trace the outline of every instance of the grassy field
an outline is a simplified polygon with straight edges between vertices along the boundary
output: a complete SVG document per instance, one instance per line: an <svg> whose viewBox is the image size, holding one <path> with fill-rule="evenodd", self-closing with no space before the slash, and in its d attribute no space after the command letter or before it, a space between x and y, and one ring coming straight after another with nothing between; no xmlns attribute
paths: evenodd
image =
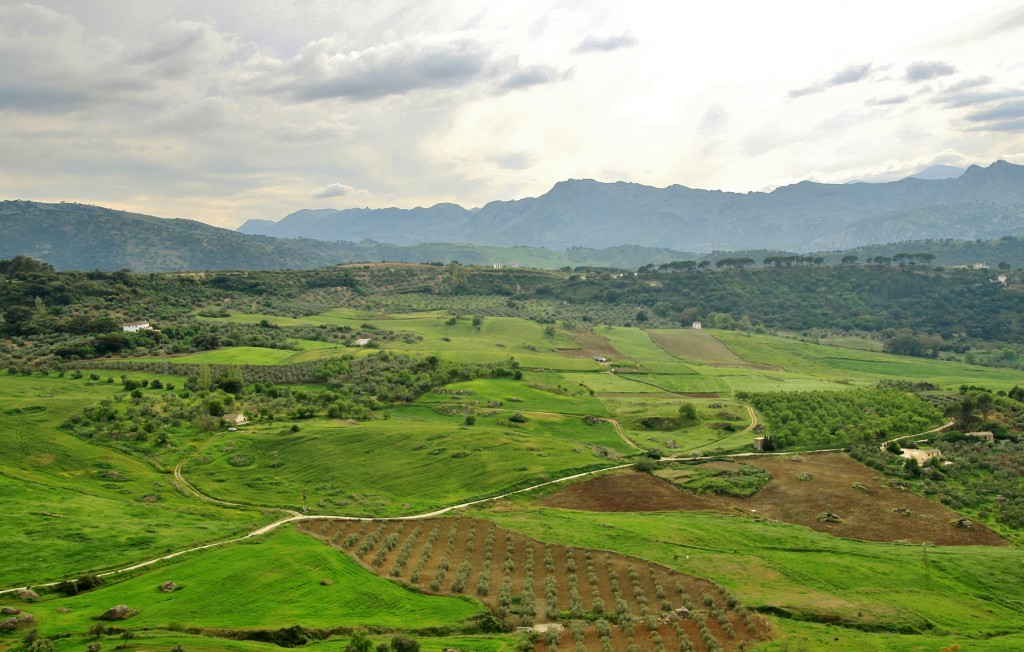
<svg viewBox="0 0 1024 652"><path fill-rule="evenodd" d="M3 561L0 565L0 587L53 580L90 571L105 570L146 559L170 551L243 533L265 518L257 511L227 510L189 500L174 487L170 475L116 449L79 440L58 428L63 420L86 405L114 395L119 385L91 384L70 378L1 376L0 387L0 445L5 453L0 460L0 494L3 498L4 516L0 521L0 536L4 543Z"/></svg>
<svg viewBox="0 0 1024 652"><path fill-rule="evenodd" d="M39 629L44 636L56 632L83 632L97 622L93 619L114 605L125 604L140 613L120 625L132 628L167 628L173 624L181 627L271 629L297 624L317 628L349 627L421 628L460 624L484 608L476 600L422 595L377 577L333 549L286 526L259 543L232 545L179 561L102 588L72 597L53 599L26 608L40 620ZM171 580L183 589L165 594L157 587Z"/></svg>
<svg viewBox="0 0 1024 652"><path fill-rule="evenodd" d="M542 481L566 474L571 469L611 463L591 452L590 443L622 451L622 444L609 426L587 426L579 417L560 417L523 411L528 421L520 427L503 427L496 422L510 413L478 418L476 426L461 426L462 416L446 417L416 406L391 411L391 419L352 424L338 420L317 419L304 422L297 434L280 425L251 427L225 436L185 465L185 472L193 483L211 496L235 502L300 508L303 489L307 492L307 505L317 511L348 514L388 515L416 513L498 493L517 484ZM238 466L239 455L249 463Z"/></svg>
<svg viewBox="0 0 1024 652"><path fill-rule="evenodd" d="M276 644L253 641L241 641L162 630L149 630L136 633L129 649L157 652L170 652L178 644L190 652L281 652L282 648ZM441 637L415 636L422 652L442 652L453 649L477 652L512 652L521 635L457 635ZM343 652L351 639L345 636L337 636L321 641L312 641L303 646L302 650L312 650L318 652ZM53 641L53 649L57 652L80 652L95 638L72 636ZM391 641L392 635L383 634L370 636L373 646ZM108 650L123 642L118 636L100 639Z"/></svg>
<svg viewBox="0 0 1024 652"><path fill-rule="evenodd" d="M875 381L885 378L899 378L913 380L926 380L948 387L955 387L961 384L975 384L1006 390L1024 381L1024 371L976 366L955 362L880 353L812 344L770 336L721 331L714 334L747 361L782 367L789 372L814 375L823 378L845 378Z"/></svg>

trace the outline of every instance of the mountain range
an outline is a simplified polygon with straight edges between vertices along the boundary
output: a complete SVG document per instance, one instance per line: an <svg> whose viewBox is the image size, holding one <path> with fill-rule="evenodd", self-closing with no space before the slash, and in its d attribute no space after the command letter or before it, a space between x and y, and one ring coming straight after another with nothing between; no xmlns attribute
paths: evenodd
<svg viewBox="0 0 1024 652"><path fill-rule="evenodd" d="M633 245L702 252L717 250L774 249L802 252L842 249L897 241L946 238L987 239L1024 233L1024 167L999 160L988 167L970 166L957 177L957 168L931 168L915 176L888 183L825 184L806 181L765 192L741 193L694 189L679 185L657 188L627 182L605 183L589 180L561 181L541 197L491 202L475 210L444 202L428 208L305 209L291 214L278 221L249 220L238 229L243 234L356 242L367 240L403 245L444 242L506 247L523 246L561 250L573 247L602 248Z"/></svg>

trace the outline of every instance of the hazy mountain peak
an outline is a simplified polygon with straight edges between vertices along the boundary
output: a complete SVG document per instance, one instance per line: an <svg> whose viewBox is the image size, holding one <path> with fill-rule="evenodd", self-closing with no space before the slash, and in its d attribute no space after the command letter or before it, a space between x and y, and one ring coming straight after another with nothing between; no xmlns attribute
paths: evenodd
<svg viewBox="0 0 1024 652"><path fill-rule="evenodd" d="M955 179L963 175L965 168L946 165L933 165L922 170L909 177L918 179L929 180Z"/></svg>

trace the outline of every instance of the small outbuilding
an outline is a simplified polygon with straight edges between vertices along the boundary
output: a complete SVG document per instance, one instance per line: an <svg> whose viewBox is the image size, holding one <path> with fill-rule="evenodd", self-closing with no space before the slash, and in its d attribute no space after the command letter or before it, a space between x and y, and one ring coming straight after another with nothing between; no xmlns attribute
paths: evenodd
<svg viewBox="0 0 1024 652"><path fill-rule="evenodd" d="M753 446L756 451L764 451L765 437L755 437L753 441Z"/></svg>
<svg viewBox="0 0 1024 652"><path fill-rule="evenodd" d="M702 322L698 321L693 321L692 323L692 327L694 330L698 330L702 329Z"/></svg>
<svg viewBox="0 0 1024 652"><path fill-rule="evenodd" d="M143 331L149 331L154 330L147 320L142 320L140 321L134 321L123 324L122 328L123 332L131 332L133 333Z"/></svg>
<svg viewBox="0 0 1024 652"><path fill-rule="evenodd" d="M978 432L970 432L966 433L965 432L966 436L974 437L980 440L992 443L995 441L995 436L993 432L989 431L980 431Z"/></svg>
<svg viewBox="0 0 1024 652"><path fill-rule="evenodd" d="M224 414L221 418L222 422L227 423L238 425L246 423L247 419L242 412L237 413L228 413Z"/></svg>

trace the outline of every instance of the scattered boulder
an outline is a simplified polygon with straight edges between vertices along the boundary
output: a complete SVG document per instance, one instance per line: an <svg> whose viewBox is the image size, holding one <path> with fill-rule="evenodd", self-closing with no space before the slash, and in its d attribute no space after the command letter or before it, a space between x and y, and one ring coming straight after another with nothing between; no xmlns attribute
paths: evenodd
<svg viewBox="0 0 1024 652"><path fill-rule="evenodd" d="M961 519L954 520L951 524L955 527L965 529L970 529L974 527L974 523L970 520L966 518L959 518Z"/></svg>
<svg viewBox="0 0 1024 652"><path fill-rule="evenodd" d="M19 599L25 601L33 601L39 599L39 594L32 590L27 588L23 588L17 590L16 594Z"/></svg>
<svg viewBox="0 0 1024 652"><path fill-rule="evenodd" d="M139 612L131 608L124 604L119 604L109 609L99 616L99 620L124 620L133 616Z"/></svg>
<svg viewBox="0 0 1024 652"><path fill-rule="evenodd" d="M5 606L5 607L0 608L0 614L9 615L16 615L22 612L18 609L14 608Z"/></svg>
<svg viewBox="0 0 1024 652"><path fill-rule="evenodd" d="M330 586L334 584L333 580L327 579L321 579L319 583L323 586Z"/></svg>
<svg viewBox="0 0 1024 652"><path fill-rule="evenodd" d="M21 627L33 624L36 622L36 618L31 614L21 612L19 615L13 616L2 621L0 621L0 632L11 632Z"/></svg>
<svg viewBox="0 0 1024 652"><path fill-rule="evenodd" d="M160 591L166 593L170 593L181 589L181 586L172 581L166 581L158 586Z"/></svg>
<svg viewBox="0 0 1024 652"><path fill-rule="evenodd" d="M828 523L843 523L842 519L836 514L830 512L826 512L818 515L817 520Z"/></svg>
<svg viewBox="0 0 1024 652"><path fill-rule="evenodd" d="M59 613L69 613L72 611L71 608L67 607L60 607L55 610Z"/></svg>

